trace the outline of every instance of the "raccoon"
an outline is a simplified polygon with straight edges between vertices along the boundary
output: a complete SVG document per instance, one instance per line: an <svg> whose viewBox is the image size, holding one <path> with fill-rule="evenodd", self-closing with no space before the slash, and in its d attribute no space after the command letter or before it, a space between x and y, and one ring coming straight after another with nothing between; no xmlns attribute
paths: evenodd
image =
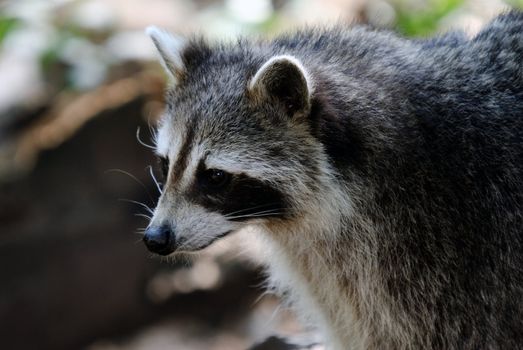
<svg viewBox="0 0 523 350"><path fill-rule="evenodd" d="M143 240L150 251L163 255L198 251L223 236L250 225L267 246L269 277L274 287L287 294L302 315L320 328L329 349L514 349L523 347L523 13L512 11L498 16L472 39L455 32L430 39L414 40L364 26L305 29L270 40L239 40L234 43L210 43L200 37L183 39L154 27L147 28L170 78L165 111L158 126L156 152L160 159L166 182Z"/></svg>

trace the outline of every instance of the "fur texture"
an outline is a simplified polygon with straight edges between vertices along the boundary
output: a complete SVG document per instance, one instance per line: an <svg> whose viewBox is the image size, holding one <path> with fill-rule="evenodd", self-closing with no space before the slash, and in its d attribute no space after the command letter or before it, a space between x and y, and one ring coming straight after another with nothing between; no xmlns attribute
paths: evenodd
<svg viewBox="0 0 523 350"><path fill-rule="evenodd" d="M393 34L364 27L305 30L269 41L240 40L234 45L207 44L203 39L187 39L179 52L165 53L175 44L157 37L155 43L164 57L177 80L166 94L167 109L159 127L158 154L168 162L165 187L150 226L169 224L176 251L196 251L229 232L254 224L266 242L272 285L292 298L301 314L323 329L326 342L334 349L516 349L523 345L523 15L515 11L499 16L471 40L457 33L426 40L407 40ZM218 186L216 168L228 174Z"/></svg>

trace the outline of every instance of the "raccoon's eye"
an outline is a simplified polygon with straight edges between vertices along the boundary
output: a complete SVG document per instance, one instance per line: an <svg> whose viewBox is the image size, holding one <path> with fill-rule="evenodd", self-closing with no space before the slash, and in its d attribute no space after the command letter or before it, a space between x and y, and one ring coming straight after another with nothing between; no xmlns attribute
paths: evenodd
<svg viewBox="0 0 523 350"><path fill-rule="evenodd" d="M203 172L201 179L204 185L209 188L218 189L223 187L229 183L231 176L230 174L222 170L218 169L208 169Z"/></svg>
<svg viewBox="0 0 523 350"><path fill-rule="evenodd" d="M169 161L167 157L159 157L159 163L161 172L164 180L167 178L169 166Z"/></svg>

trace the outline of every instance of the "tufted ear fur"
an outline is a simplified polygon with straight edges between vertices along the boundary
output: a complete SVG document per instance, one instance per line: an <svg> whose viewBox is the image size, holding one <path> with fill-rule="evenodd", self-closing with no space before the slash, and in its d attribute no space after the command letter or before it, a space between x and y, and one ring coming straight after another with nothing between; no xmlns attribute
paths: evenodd
<svg viewBox="0 0 523 350"><path fill-rule="evenodd" d="M257 99L279 101L286 111L289 116L306 113L310 109L311 82L307 72L298 59L292 56L286 55L279 55L271 58L261 66L250 82L249 87L250 93Z"/></svg>
<svg viewBox="0 0 523 350"><path fill-rule="evenodd" d="M181 37L172 34L164 30L154 26L150 26L146 28L146 33L152 40L160 55L160 61L171 79L176 84L182 76L185 70L184 63L182 57L182 53L187 44L187 40Z"/></svg>

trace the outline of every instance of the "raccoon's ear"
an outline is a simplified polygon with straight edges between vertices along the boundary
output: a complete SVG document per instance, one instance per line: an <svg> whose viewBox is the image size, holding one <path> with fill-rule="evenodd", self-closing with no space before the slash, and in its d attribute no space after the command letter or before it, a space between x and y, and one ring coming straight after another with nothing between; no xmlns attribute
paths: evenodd
<svg viewBox="0 0 523 350"><path fill-rule="evenodd" d="M187 44L187 40L181 37L172 34L164 30L154 26L148 26L145 31L147 35L151 38L160 55L160 61L175 85L183 75L185 68L182 57L182 53Z"/></svg>
<svg viewBox="0 0 523 350"><path fill-rule="evenodd" d="M310 107L310 96L312 92L311 82L308 73L298 59L292 56L286 55L279 55L271 58L261 66L250 82L248 88L251 95L258 99L266 100L268 98L274 98L281 102L289 116L293 116L298 113L307 113Z"/></svg>

